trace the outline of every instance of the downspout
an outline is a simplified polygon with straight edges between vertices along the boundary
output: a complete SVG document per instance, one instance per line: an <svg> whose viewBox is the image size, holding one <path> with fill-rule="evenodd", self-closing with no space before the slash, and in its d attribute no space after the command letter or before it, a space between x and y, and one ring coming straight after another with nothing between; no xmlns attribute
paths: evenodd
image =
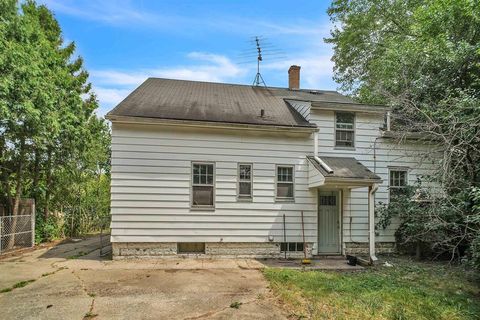
<svg viewBox="0 0 480 320"><path fill-rule="evenodd" d="M333 170L322 160L318 157L318 131L317 131L315 132L314 133L314 159L329 173L333 173Z"/></svg>
<svg viewBox="0 0 480 320"><path fill-rule="evenodd" d="M373 264L378 260L375 253L375 209L374 211L375 196L374 198L375 193L378 189L378 184L374 184L369 186L368 193L368 213L369 235L369 253L370 263Z"/></svg>

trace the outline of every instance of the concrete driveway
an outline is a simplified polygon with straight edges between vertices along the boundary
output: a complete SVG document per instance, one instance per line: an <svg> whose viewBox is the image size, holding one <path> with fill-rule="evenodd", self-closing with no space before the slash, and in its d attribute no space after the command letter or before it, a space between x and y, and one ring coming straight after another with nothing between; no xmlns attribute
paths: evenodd
<svg viewBox="0 0 480 320"><path fill-rule="evenodd" d="M135 261L113 261L99 257L99 238L95 237L74 243L63 243L50 248L42 248L21 254L0 259L0 314L2 319L286 319L286 315L276 306L259 269L264 266L258 261L241 259L236 260L158 259Z"/></svg>

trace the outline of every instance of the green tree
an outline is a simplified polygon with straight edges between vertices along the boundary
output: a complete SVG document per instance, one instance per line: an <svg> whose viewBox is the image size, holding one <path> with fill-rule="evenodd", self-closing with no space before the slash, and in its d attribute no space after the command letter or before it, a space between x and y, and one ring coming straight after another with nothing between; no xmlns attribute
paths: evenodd
<svg viewBox="0 0 480 320"><path fill-rule="evenodd" d="M423 132L424 139L442 146L441 168L437 173L437 180L444 187L446 196L437 195L436 210L438 221L444 221L448 231L444 241L429 242L434 246L457 253L460 248L468 248L473 238L480 233L480 225L468 221L476 214L472 208L473 199L471 189L480 186L480 86L480 6L477 0L335 0L328 11L334 26L327 41L334 46L335 78L341 85L341 89L362 102L386 104L393 108L394 129L403 132Z"/></svg>
<svg viewBox="0 0 480 320"><path fill-rule="evenodd" d="M89 208L101 208L102 214L108 214L108 192L98 192L101 198L95 199L92 192L79 192L74 200L69 196L78 190L105 189L105 181L109 181L109 129L104 120L97 118L95 111L99 106L88 82L88 74L84 68L82 58L75 56L75 43L64 43L60 26L50 11L43 5L38 6L34 1L26 1L20 5L18 1L0 0L0 85L0 201L12 215L18 215L21 197L33 197L36 201L41 227L49 223L58 224L53 229L63 231L64 207L71 212L73 207L89 216L98 215L98 210L92 211L79 207L89 202ZM50 213L55 213L55 218L49 219ZM98 202L100 206L94 207L93 202Z"/></svg>

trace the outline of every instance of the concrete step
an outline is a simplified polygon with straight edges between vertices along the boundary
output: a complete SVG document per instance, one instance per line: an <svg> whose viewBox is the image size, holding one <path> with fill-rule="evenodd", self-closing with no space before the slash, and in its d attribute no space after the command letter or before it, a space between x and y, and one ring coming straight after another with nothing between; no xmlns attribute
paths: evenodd
<svg viewBox="0 0 480 320"><path fill-rule="evenodd" d="M346 258L345 256L341 255L313 255L313 259L324 260L328 259L329 260L345 260Z"/></svg>

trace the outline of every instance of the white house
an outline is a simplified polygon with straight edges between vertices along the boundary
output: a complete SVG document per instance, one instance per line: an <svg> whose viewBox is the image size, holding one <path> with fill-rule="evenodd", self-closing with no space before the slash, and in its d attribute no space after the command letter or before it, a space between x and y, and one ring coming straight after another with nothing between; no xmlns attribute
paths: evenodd
<svg viewBox="0 0 480 320"><path fill-rule="evenodd" d="M297 256L303 253L303 230L308 255L340 255L350 253L368 253L375 260L375 252L393 250L395 223L387 230L375 230L374 203L387 202L390 194L432 171L432 163L423 162L421 156L430 147L416 140L409 140L399 143L391 138L386 106L360 104L334 91L308 90L299 89L300 66L292 66L289 71L289 88L278 88L149 78L106 116L112 123L111 239L115 258L134 256L160 256L184 254L266 257Z"/></svg>

